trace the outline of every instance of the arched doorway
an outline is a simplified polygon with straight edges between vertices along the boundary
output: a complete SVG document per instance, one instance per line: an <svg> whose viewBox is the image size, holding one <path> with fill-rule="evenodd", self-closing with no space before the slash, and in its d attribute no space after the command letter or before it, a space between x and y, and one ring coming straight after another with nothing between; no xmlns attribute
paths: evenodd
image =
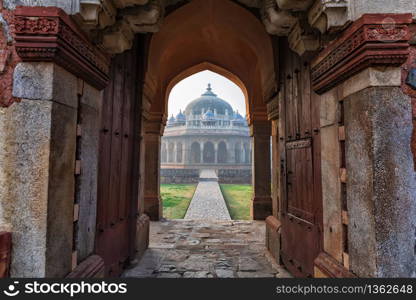
<svg viewBox="0 0 416 300"><path fill-rule="evenodd" d="M175 145L172 143L168 143L168 162L170 163L174 162L175 156Z"/></svg>
<svg viewBox="0 0 416 300"><path fill-rule="evenodd" d="M215 149L214 144L210 142L206 142L204 145L203 154L203 163L212 164L210 163L215 163Z"/></svg>
<svg viewBox="0 0 416 300"><path fill-rule="evenodd" d="M166 122L168 95L173 86L182 79L201 70L212 70L227 77L241 87L245 94L248 114L248 123L252 127L253 147L254 196L251 205L254 220L263 220L272 214L270 155L270 145L271 125L267 115L267 104L277 94L279 85L276 71L277 63L274 58L273 41L267 33L259 19L249 11L231 1L225 0L195 0L168 14L160 31L152 35L147 51L146 71L143 91L146 101L144 120L146 131L144 142L147 155L143 175L145 188L142 205L145 213L149 214L154 221L161 218L160 209L161 205L159 184L160 135ZM207 163L215 161L215 148L213 144L204 145L203 150L198 142L190 146L191 160L195 163ZM241 144L234 149L235 160L240 164L247 160ZM287 238L294 244L299 241L298 235ZM310 257L315 256L315 251L308 259L308 263L313 262ZM306 226L304 233L308 232Z"/></svg>
<svg viewBox="0 0 416 300"><path fill-rule="evenodd" d="M178 163L182 163L183 159L182 161L183 151L183 147L182 143L178 143L176 146L176 162Z"/></svg>
<svg viewBox="0 0 416 300"><path fill-rule="evenodd" d="M201 148L199 143L197 142L193 142L191 146L191 163L197 163L197 164L201 163Z"/></svg>
<svg viewBox="0 0 416 300"><path fill-rule="evenodd" d="M166 143L162 143L161 156L161 161L162 163L166 163L167 161L167 147Z"/></svg>
<svg viewBox="0 0 416 300"><path fill-rule="evenodd" d="M234 147L234 153L235 159L235 163L239 163L238 164L242 162L242 152L241 145L240 143L236 143Z"/></svg>
<svg viewBox="0 0 416 300"><path fill-rule="evenodd" d="M225 142L221 141L218 145L218 163L227 163L227 147Z"/></svg>
<svg viewBox="0 0 416 300"><path fill-rule="evenodd" d="M245 143L244 146L244 163L249 164L250 162L250 145L247 143Z"/></svg>

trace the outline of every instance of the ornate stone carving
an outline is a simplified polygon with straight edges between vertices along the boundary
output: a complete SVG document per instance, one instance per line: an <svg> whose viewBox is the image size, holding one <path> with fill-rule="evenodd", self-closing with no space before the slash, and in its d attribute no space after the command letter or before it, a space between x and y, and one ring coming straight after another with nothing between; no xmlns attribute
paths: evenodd
<svg viewBox="0 0 416 300"><path fill-rule="evenodd" d="M312 79L313 89L319 93L323 93L364 69L371 66L384 65L382 66L390 65L391 66L400 65L406 61L409 53L409 44L410 34L408 26L412 21L412 14L387 15L375 14L368 14L359 19L347 29L341 37L329 45L312 63ZM390 20L387 24L385 20Z"/></svg>
<svg viewBox="0 0 416 300"><path fill-rule="evenodd" d="M323 33L327 32L327 31L331 32L339 30L345 27L348 23L348 0L317 0L309 11L308 16L308 20L310 25L318 29Z"/></svg>
<svg viewBox="0 0 416 300"><path fill-rule="evenodd" d="M16 9L14 18L15 36L15 46L18 54L23 61L53 61L70 72L80 77L98 89L103 89L106 85L108 81L109 65L109 59L90 43L80 31L65 12L60 9L52 7L46 8L32 7L34 8L22 7Z"/></svg>
<svg viewBox="0 0 416 300"><path fill-rule="evenodd" d="M320 44L317 36L310 31L305 30L298 20L290 33L288 39L289 45L292 50L296 52L299 56L303 56L306 53L315 51L319 48Z"/></svg>
<svg viewBox="0 0 416 300"><path fill-rule="evenodd" d="M162 0L151 0L147 5L141 6L134 6L125 8L120 10L118 15L120 19L116 24L105 29L99 33L98 40L101 47L111 54L116 54L124 52L132 47L135 33L146 32L157 32L158 30L164 15L164 6ZM111 25L111 18L106 22L100 20L100 26ZM111 12L112 13L100 14L101 17L107 17L112 14L115 18L115 13Z"/></svg>
<svg viewBox="0 0 416 300"><path fill-rule="evenodd" d="M135 33L146 32L155 32L159 31L159 27L164 16L164 6L161 0L152 0L145 6L138 6L126 8L122 10L120 14L126 22L130 24L130 26Z"/></svg>
<svg viewBox="0 0 416 300"><path fill-rule="evenodd" d="M122 20L113 26L109 28L102 32L100 45L104 49L109 53L115 54L120 53L132 48L134 36L134 33L128 23Z"/></svg>
<svg viewBox="0 0 416 300"><path fill-rule="evenodd" d="M289 13L291 12L281 10L278 8L275 0L265 0L263 6L261 10L262 15L262 19L268 33L271 34L281 36L287 36L298 19Z"/></svg>

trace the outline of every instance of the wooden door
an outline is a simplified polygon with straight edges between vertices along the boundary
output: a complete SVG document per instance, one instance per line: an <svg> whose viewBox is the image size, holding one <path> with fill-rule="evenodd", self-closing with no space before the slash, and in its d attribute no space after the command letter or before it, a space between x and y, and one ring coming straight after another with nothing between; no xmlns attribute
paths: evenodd
<svg viewBox="0 0 416 300"><path fill-rule="evenodd" d="M322 208L320 164L320 143L318 111L320 103L312 100L310 84L310 73L309 64L286 47L286 51L282 51L284 75L281 80L285 80L283 89L284 95L283 113L284 121L283 154L286 158L284 162L282 181L283 188L282 203L282 259L285 265L293 275L300 277L313 277L313 262L321 250L322 242L321 236L322 220Z"/></svg>
<svg viewBox="0 0 416 300"><path fill-rule="evenodd" d="M119 275L134 253L134 240L137 216L138 190L139 181L138 176L140 148L140 98L138 94L138 81L137 42L134 49L114 57L111 70L111 82L104 92L100 138L97 223L96 242L96 253L104 258L106 270L106 276L113 277Z"/></svg>

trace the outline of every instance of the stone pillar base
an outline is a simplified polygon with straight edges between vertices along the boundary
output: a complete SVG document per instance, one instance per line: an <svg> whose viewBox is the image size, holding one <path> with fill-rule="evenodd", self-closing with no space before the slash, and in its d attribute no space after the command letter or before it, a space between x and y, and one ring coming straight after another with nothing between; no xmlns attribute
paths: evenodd
<svg viewBox="0 0 416 300"><path fill-rule="evenodd" d="M103 258L97 255L91 255L86 259L79 264L73 271L66 276L66 278L104 278L105 276L105 271L104 262Z"/></svg>
<svg viewBox="0 0 416 300"><path fill-rule="evenodd" d="M264 220L271 215L272 215L272 198L270 197L254 197L252 201L251 208L251 216L253 220Z"/></svg>
<svg viewBox="0 0 416 300"><path fill-rule="evenodd" d="M144 214L139 217L137 221L136 242L136 255L135 259L139 262L149 245L149 239L150 221L149 217L145 214Z"/></svg>
<svg viewBox="0 0 416 300"><path fill-rule="evenodd" d="M162 216L162 202L160 197L148 196L147 198L145 195L144 199L145 205L144 211L145 209L145 214L148 215L151 221L159 221Z"/></svg>
<svg viewBox="0 0 416 300"><path fill-rule="evenodd" d="M272 256L278 264L283 264L280 260L280 239L281 233L280 229L281 227L281 223L277 218L273 216L270 216L266 218L266 245L267 249Z"/></svg>

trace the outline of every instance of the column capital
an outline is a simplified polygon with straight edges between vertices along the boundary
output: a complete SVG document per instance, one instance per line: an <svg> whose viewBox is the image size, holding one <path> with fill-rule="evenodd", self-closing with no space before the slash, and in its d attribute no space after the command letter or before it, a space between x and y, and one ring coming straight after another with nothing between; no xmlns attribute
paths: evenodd
<svg viewBox="0 0 416 300"><path fill-rule="evenodd" d="M144 124L144 133L147 135L160 135L160 137L163 133L162 131L163 127L161 122L153 121L145 121Z"/></svg>

